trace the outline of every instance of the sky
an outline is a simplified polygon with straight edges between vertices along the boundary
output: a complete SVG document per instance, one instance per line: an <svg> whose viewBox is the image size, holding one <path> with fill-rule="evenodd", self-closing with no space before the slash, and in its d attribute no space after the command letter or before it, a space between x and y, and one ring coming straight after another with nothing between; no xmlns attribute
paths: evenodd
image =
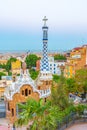
<svg viewBox="0 0 87 130"><path fill-rule="evenodd" d="M51 50L68 50L78 46L80 46L87 43L87 0L0 0L0 50L41 50L42 48L42 39L43 35L42 30L43 22L42 20L45 15L48 19L47 24L48 28L49 26L48 37L48 49Z"/></svg>

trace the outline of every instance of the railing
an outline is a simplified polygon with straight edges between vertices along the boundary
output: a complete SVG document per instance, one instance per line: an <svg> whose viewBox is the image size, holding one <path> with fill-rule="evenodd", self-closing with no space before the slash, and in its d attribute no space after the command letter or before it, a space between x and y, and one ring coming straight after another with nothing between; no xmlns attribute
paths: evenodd
<svg viewBox="0 0 87 130"><path fill-rule="evenodd" d="M65 129L75 124L82 123L87 123L87 115L83 114L84 115L79 115L75 113L71 113L71 114L65 117L62 121L63 122L58 122L58 125L57 130L67 130Z"/></svg>
<svg viewBox="0 0 87 130"><path fill-rule="evenodd" d="M52 93L51 92L50 88L49 88L45 90L39 90L40 94L40 98L43 98L48 96Z"/></svg>

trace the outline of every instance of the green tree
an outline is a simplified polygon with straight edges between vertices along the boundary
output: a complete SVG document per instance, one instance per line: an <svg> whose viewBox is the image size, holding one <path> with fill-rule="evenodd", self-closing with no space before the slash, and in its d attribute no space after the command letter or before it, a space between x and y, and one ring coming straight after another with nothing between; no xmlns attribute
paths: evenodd
<svg viewBox="0 0 87 130"><path fill-rule="evenodd" d="M7 75L3 72L0 72L0 81L2 76L6 76Z"/></svg>
<svg viewBox="0 0 87 130"><path fill-rule="evenodd" d="M30 69L29 72L32 79L34 80L38 77L39 71L36 71L32 69Z"/></svg>
<svg viewBox="0 0 87 130"><path fill-rule="evenodd" d="M4 64L0 64L0 68L5 69L6 67L6 65Z"/></svg>
<svg viewBox="0 0 87 130"><path fill-rule="evenodd" d="M52 98L51 96L52 100L51 98L53 104L59 106L60 109L63 110L67 107L69 106L69 104L68 97L65 91L63 86L62 86L60 82L57 87L53 88L52 89Z"/></svg>
<svg viewBox="0 0 87 130"><path fill-rule="evenodd" d="M85 97L86 96L87 90L87 69L81 69L77 71L76 70L75 78L77 89L78 92L84 93Z"/></svg>
<svg viewBox="0 0 87 130"><path fill-rule="evenodd" d="M11 69L11 63L16 61L17 59L12 57L7 61L6 66L6 70L8 73Z"/></svg>
<svg viewBox="0 0 87 130"><path fill-rule="evenodd" d="M64 77L63 78L63 74L62 76L61 74L59 82L55 85L53 82L53 84L51 98L52 104L59 106L59 108L63 110L70 105L68 100L68 96L66 92L66 81Z"/></svg>
<svg viewBox="0 0 87 130"><path fill-rule="evenodd" d="M27 100L26 104L19 104L19 108L23 109L22 110L22 111L19 115L19 117L16 123L17 126L20 126L29 124L29 122L31 123L30 130L37 130L37 128L40 130L46 130L43 128L48 127L47 122L49 122L48 124L52 125L52 126L56 125L51 122L53 121L52 118L54 116L50 115L52 116L49 115L48 117L48 113L52 113L50 112L54 113L53 112L51 109L53 108L49 109L49 108L51 105L50 101L49 101L44 104L43 100L41 99L38 101L37 101L33 99L28 99L30 100ZM48 119L49 117L49 121ZM46 123L46 127L45 125Z"/></svg>
<svg viewBox="0 0 87 130"><path fill-rule="evenodd" d="M34 54L31 54L27 56L25 61L27 65L27 69L28 68L36 67L36 62L39 58Z"/></svg>
<svg viewBox="0 0 87 130"><path fill-rule="evenodd" d="M54 80L57 84L60 79L60 76L56 75L53 75L53 82Z"/></svg>
<svg viewBox="0 0 87 130"><path fill-rule="evenodd" d="M66 60L66 57L65 56L61 54L58 54L54 56L54 60Z"/></svg>
<svg viewBox="0 0 87 130"><path fill-rule="evenodd" d="M12 72L9 71L8 74L8 76L12 76Z"/></svg>
<svg viewBox="0 0 87 130"><path fill-rule="evenodd" d="M76 87L76 83L74 78L69 78L67 79L66 80L66 88L68 93L75 93L77 91Z"/></svg>

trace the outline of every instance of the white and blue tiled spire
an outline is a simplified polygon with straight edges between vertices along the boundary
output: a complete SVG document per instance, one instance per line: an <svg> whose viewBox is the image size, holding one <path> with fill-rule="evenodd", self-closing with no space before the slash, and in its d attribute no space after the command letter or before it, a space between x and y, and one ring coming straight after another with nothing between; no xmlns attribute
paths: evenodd
<svg viewBox="0 0 87 130"><path fill-rule="evenodd" d="M47 20L46 15L43 20L44 22L44 26L42 27L43 33L43 56L41 64L41 71L49 71L49 67L48 58L48 28L46 24L46 22L48 19Z"/></svg>
<svg viewBox="0 0 87 130"><path fill-rule="evenodd" d="M46 24L46 22L48 19L47 20L46 15L43 20L44 22L44 26L42 27L43 33L43 56L41 60L41 64L40 75L40 80L45 81L52 80L52 73L50 72L48 58L48 28Z"/></svg>

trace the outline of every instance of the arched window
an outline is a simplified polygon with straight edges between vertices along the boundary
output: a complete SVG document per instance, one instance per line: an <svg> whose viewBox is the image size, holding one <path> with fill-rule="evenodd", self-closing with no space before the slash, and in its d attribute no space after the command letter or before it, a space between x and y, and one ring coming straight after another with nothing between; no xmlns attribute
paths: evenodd
<svg viewBox="0 0 87 130"><path fill-rule="evenodd" d="M24 90L22 90L22 95L24 95Z"/></svg>
<svg viewBox="0 0 87 130"><path fill-rule="evenodd" d="M12 107L12 116L14 116L14 109Z"/></svg>
<svg viewBox="0 0 87 130"><path fill-rule="evenodd" d="M25 96L28 96L28 89L25 89Z"/></svg>
<svg viewBox="0 0 87 130"><path fill-rule="evenodd" d="M31 90L29 90L29 96L31 94Z"/></svg>

